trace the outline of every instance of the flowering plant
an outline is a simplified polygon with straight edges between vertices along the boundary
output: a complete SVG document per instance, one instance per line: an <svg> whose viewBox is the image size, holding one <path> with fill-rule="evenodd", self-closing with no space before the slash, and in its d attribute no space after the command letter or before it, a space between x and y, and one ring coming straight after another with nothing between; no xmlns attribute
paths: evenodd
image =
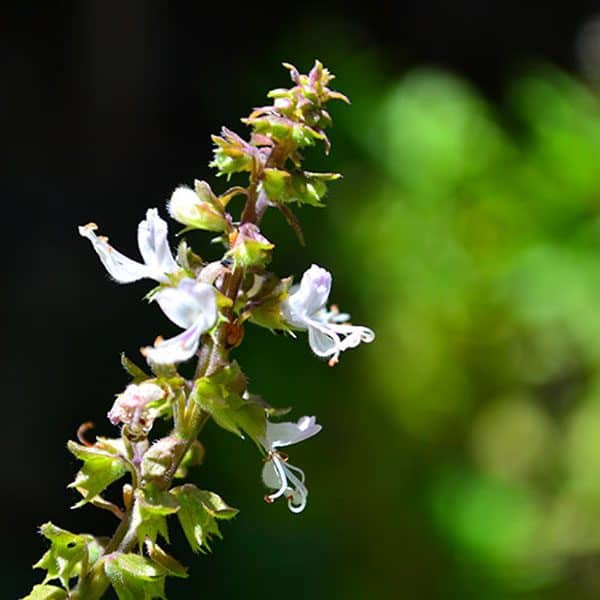
<svg viewBox="0 0 600 600"><path fill-rule="evenodd" d="M274 103L254 110L244 122L253 129L248 142L226 128L215 137L213 168L228 179L235 173L248 173L248 186L231 186L218 196L205 181L196 181L193 188L177 187L167 205L170 216L190 230L210 230L225 249L221 260L206 263L182 240L174 255L168 240L168 227L155 208L149 209L138 227L138 243L142 261L132 260L112 247L93 222L78 229L87 238L111 277L121 284L149 278L159 284L147 295L182 332L169 339L158 338L140 351L148 364L143 369L123 355L122 364L133 380L117 397L108 413L108 420L121 431L118 438L97 437L94 443L87 441L85 424L78 433L79 442L68 442L69 450L84 463L71 486L82 496L76 507L88 504L111 511L120 521L111 539L68 532L48 522L40 528L51 546L35 566L48 572L42 584L36 585L26 600L100 599L111 585L121 600L164 598L166 576L185 577L188 571L162 548L163 540L168 542L168 518L175 514L193 551L208 551L213 537L220 537L219 521L231 519L238 513L213 491L202 490L190 483L174 485L176 479L184 479L189 468L202 462L203 448L197 437L209 419L233 434L253 440L263 455L262 478L268 503L286 497L290 511L299 514L306 506L308 492L303 471L290 463L280 449L312 437L322 429L314 417L304 416L294 423L275 420L287 411L274 408L249 389L247 379L231 353L243 340L246 322L295 335L295 331L307 331L312 352L335 365L344 350L375 339L370 328L348 324L349 317L335 307L327 308L332 279L328 270L312 264L297 286L267 270L274 246L262 233L259 225L267 209L278 209L302 241L302 231L292 208L296 204L322 205L327 182L339 178L338 174L303 171L301 149L321 141L330 150L325 128L332 123L325 104L332 99L348 100L327 86L334 77L318 61L307 76L288 64L294 87L270 91ZM114 503L102 496L108 486L127 476L122 486L122 502ZM152 428L159 418L173 423L169 435L152 440ZM178 372L178 364L196 359L194 378L188 380ZM239 195L246 200L239 219L229 212L229 202Z"/></svg>

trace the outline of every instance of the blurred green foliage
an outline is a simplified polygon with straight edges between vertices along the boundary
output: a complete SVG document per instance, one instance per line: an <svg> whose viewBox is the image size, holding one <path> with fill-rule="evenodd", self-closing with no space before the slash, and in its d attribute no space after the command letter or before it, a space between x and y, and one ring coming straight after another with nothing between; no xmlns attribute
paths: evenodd
<svg viewBox="0 0 600 600"><path fill-rule="evenodd" d="M368 402L380 405L393 420L408 456L417 463L417 474L398 463L396 474L423 505L424 526L434 533L429 552L448 552L454 565L452 579L463 581L462 593L447 597L503 598L520 593L565 598L598 596L600 577L586 562L600 551L600 104L597 96L577 81L546 66L517 77L500 105L493 105L459 77L431 69L414 70L383 90L351 90L352 82L332 64L355 104L353 118L340 117L347 135L366 154L365 164L348 164L332 210L346 277L363 300L362 312L378 334L377 342L359 357L367 362ZM394 473L391 459L385 467Z"/></svg>

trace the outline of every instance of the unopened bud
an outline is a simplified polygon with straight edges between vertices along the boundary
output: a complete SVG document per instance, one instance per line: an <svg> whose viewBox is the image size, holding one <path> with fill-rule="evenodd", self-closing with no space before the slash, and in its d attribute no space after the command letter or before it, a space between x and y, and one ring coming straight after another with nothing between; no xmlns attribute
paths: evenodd
<svg viewBox="0 0 600 600"><path fill-rule="evenodd" d="M222 232L228 228L228 223L223 211L218 208L216 202L211 202L211 198L208 192L201 196L193 190L187 187L181 186L174 191L168 204L168 210L172 218L188 227L211 231ZM206 191L204 187L200 187L201 191Z"/></svg>

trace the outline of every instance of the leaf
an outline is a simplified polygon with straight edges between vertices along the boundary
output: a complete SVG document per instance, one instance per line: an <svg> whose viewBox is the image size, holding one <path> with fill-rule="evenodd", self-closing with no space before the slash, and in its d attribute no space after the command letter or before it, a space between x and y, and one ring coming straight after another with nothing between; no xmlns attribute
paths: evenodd
<svg viewBox="0 0 600 600"><path fill-rule="evenodd" d="M121 356L121 364L124 369L132 378L133 383L139 383L151 377L148 375L122 352L120 356Z"/></svg>
<svg viewBox="0 0 600 600"><path fill-rule="evenodd" d="M133 522L137 533L138 541L141 546L147 538L153 543L155 543L159 534L169 543L168 528L166 518L168 515L176 513L179 509L177 502L169 493L156 490L152 490L146 493L140 491L136 492L136 499L133 516Z"/></svg>
<svg viewBox="0 0 600 600"><path fill-rule="evenodd" d="M105 559L104 570L120 600L150 600L157 599L166 600L164 589L166 572L161 566L156 564L149 559L140 555L115 553Z"/></svg>
<svg viewBox="0 0 600 600"><path fill-rule="evenodd" d="M55 586L42 584L39 584L34 586L31 593L25 597L24 597L19 600L65 600L67 597L67 592L64 590Z"/></svg>
<svg viewBox="0 0 600 600"><path fill-rule="evenodd" d="M101 493L106 487L123 476L127 471L127 466L120 456L95 446L87 447L69 440L68 448L76 457L85 463L72 483L68 487L77 489L85 497L72 508L77 508L85 504Z"/></svg>
<svg viewBox="0 0 600 600"><path fill-rule="evenodd" d="M98 555L98 545L92 536L75 534L60 528L48 522L40 526L40 531L51 543L50 548L34 566L34 568L40 568L48 571L43 583L55 579L59 579L65 588L69 590L69 580L87 570L89 562L89 546L96 544L93 553L95 559Z"/></svg>
<svg viewBox="0 0 600 600"><path fill-rule="evenodd" d="M194 484L186 484L172 489L171 493L177 498L180 508L177 514L180 523L186 537L193 551L210 551L210 541L213 536L222 537L216 519L230 519L236 515L238 510L230 507L215 493L199 490Z"/></svg>
<svg viewBox="0 0 600 600"><path fill-rule="evenodd" d="M203 409L208 412L219 426L243 438L242 430L246 432L256 443L264 435L266 427L266 419L264 410L260 407L243 399L241 395L244 391L246 386L246 380L238 365L235 362L210 376L199 378L195 383L191 396Z"/></svg>
<svg viewBox="0 0 600 600"><path fill-rule="evenodd" d="M209 491L197 490L196 495L199 501L210 514L216 518L223 519L230 519L236 516L239 512L239 510L231 507L217 494Z"/></svg>

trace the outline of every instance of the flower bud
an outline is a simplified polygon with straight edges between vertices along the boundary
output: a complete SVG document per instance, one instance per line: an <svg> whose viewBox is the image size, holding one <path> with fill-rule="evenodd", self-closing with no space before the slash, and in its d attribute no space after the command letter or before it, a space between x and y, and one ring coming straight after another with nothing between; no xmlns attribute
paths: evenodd
<svg viewBox="0 0 600 600"><path fill-rule="evenodd" d="M223 211L218 208L218 200L211 201L210 189L201 195L189 188L181 186L174 191L168 204L168 210L172 218L188 227L219 232L225 231L229 225ZM203 185L200 189L206 191ZM199 182L200 185L205 182Z"/></svg>

